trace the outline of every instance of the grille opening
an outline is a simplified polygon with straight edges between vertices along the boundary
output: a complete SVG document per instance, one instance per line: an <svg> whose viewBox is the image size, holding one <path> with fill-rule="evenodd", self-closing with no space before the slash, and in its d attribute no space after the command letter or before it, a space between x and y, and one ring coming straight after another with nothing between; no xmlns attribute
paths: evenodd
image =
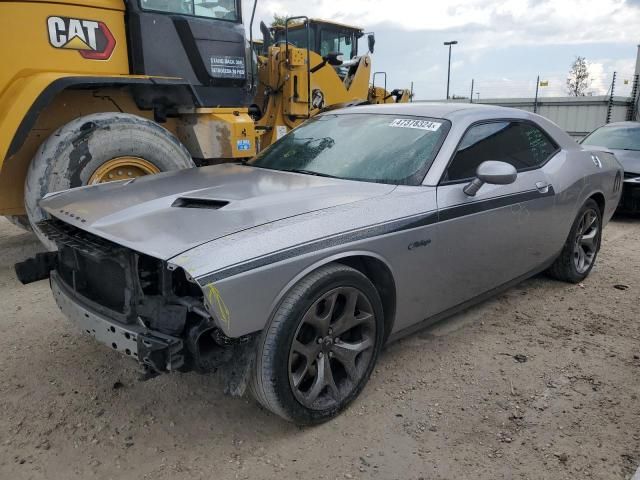
<svg viewBox="0 0 640 480"><path fill-rule="evenodd" d="M91 307L122 323L131 323L141 316L148 319L151 326L162 332L172 335L181 334L187 322L197 322L209 317L204 305L203 293L199 286L180 268L170 272L163 261L131 250L108 241L58 220L54 220L43 223L58 245L58 262L56 270L63 283L80 297L92 303Z"/></svg>
<svg viewBox="0 0 640 480"><path fill-rule="evenodd" d="M126 307L126 299L125 295L126 277L124 269L118 262L107 259L98 260L66 247L61 249L60 254L59 272L66 284L73 287L79 294L92 301L105 307L120 313L125 313Z"/></svg>
<svg viewBox="0 0 640 480"><path fill-rule="evenodd" d="M204 199L181 197L183 198L179 198L173 202L172 207L179 208L211 209L214 210L220 209L229 204L229 202L227 201L211 199Z"/></svg>

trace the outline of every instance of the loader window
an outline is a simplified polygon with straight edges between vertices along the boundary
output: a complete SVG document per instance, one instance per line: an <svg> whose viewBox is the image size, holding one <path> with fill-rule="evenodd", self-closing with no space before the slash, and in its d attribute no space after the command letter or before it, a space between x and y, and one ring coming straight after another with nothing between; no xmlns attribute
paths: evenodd
<svg viewBox="0 0 640 480"><path fill-rule="evenodd" d="M255 167L361 181L399 185L420 185L432 163L450 127L448 120L377 114L326 114L314 118L295 129L247 163Z"/></svg>
<svg viewBox="0 0 640 480"><path fill-rule="evenodd" d="M288 40L290 44L297 48L307 48L307 32L306 28L299 28L291 29L290 27L288 34ZM276 32L275 37L276 43L280 42L284 43L286 37L284 28ZM315 33L312 28L309 33L311 45L311 50L314 50L315 40Z"/></svg>
<svg viewBox="0 0 640 480"><path fill-rule="evenodd" d="M353 34L347 34L336 31L326 30L322 30L321 34L320 55L324 57L331 52L339 52L343 54L345 60L351 59L357 55L357 40L355 40Z"/></svg>
<svg viewBox="0 0 640 480"><path fill-rule="evenodd" d="M231 21L237 21L238 19L236 0L141 0L141 7L145 10L171 13L226 20Z"/></svg>

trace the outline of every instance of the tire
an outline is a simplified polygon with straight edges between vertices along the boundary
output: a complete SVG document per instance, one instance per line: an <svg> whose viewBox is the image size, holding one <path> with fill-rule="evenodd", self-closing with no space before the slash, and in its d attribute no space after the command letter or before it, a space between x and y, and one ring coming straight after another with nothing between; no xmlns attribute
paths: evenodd
<svg viewBox="0 0 640 480"><path fill-rule="evenodd" d="M257 347L256 360L249 388L258 402L276 415L300 425L317 424L333 418L346 408L360 393L368 381L383 343L384 333L383 307L377 290L367 277L355 269L339 264L329 264L306 276L288 292L260 337ZM331 373L335 390L327 383L326 389L319 390L321 371ZM315 329L323 316L330 319L328 333ZM353 363L344 361L346 352L361 351L353 356ZM302 356L294 343L310 353ZM350 305L355 305L354 316L348 314ZM300 379L299 388L295 387L296 376ZM311 401L316 391L321 393ZM324 333L329 334L319 343ZM342 332L350 324L355 325ZM354 303L347 303L355 297ZM307 321L314 318L313 324Z"/></svg>
<svg viewBox="0 0 640 480"><path fill-rule="evenodd" d="M39 200L47 193L88 185L93 175L109 161L123 157L134 157L141 160L155 171L160 172L190 168L195 166L189 153L176 137L164 128L150 120L130 114L109 112L94 114L78 118L55 131L39 148L29 167L25 183L25 205L30 223L34 231L44 245L53 251L56 247L41 233L36 224L46 218L46 214L38 205Z"/></svg>
<svg viewBox="0 0 640 480"><path fill-rule="evenodd" d="M568 237L559 256L548 270L548 274L554 278L569 283L578 283L584 280L590 273L595 263L601 245L602 225L602 216L599 206L593 199L589 199L581 208L573 224ZM581 254L576 249L582 248L586 260L581 265L580 258ZM588 248L591 253L586 253Z"/></svg>
<svg viewBox="0 0 640 480"><path fill-rule="evenodd" d="M27 232L32 232L33 230L29 221L28 217L25 215L13 215L9 216L6 216L7 220L8 220L14 225L18 227Z"/></svg>

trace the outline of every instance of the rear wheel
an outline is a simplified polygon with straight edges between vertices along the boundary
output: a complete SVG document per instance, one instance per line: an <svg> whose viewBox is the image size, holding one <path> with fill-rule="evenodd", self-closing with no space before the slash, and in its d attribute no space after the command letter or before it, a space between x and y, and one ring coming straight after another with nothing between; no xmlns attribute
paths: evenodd
<svg viewBox="0 0 640 480"><path fill-rule="evenodd" d="M577 216L561 253L549 270L549 274L556 279L572 283L579 283L589 275L594 265L601 245L602 225L602 216L599 206L593 199L589 199L583 206Z"/></svg>
<svg viewBox="0 0 640 480"><path fill-rule="evenodd" d="M356 398L367 382L374 366L383 341L384 321L381 301L376 289L366 276L347 266L333 264L320 269L299 282L284 299L259 342L255 369L251 389L257 400L268 409L284 418L299 424L311 424L323 422L335 416Z"/></svg>
<svg viewBox="0 0 640 480"><path fill-rule="evenodd" d="M127 179L167 171L189 168L195 166L188 151L169 131L152 121L135 115L120 113L98 113L79 118L58 129L42 144L30 165L25 184L25 205L30 223L41 241L50 249L56 248L40 231L36 224L46 218L46 214L38 205L39 200L47 193L98 183Z"/></svg>

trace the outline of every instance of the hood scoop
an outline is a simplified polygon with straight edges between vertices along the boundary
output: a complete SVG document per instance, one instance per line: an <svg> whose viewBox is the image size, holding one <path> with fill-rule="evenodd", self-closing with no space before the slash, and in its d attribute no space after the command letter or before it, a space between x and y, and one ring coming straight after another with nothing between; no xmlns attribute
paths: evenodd
<svg viewBox="0 0 640 480"><path fill-rule="evenodd" d="M229 202L227 201L212 199L198 198L180 197L174 201L171 207L178 208L183 208L206 209L216 210L220 209L229 204Z"/></svg>

